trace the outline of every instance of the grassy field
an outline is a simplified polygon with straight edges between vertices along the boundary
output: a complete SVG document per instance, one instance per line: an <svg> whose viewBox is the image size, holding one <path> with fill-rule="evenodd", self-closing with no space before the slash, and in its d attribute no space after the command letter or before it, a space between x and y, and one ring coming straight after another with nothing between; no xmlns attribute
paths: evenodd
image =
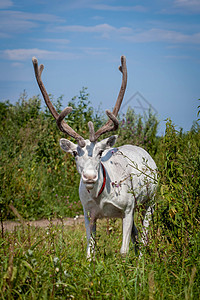
<svg viewBox="0 0 200 300"><path fill-rule="evenodd" d="M119 252L121 244L121 220L110 220L108 225L106 220L98 221L98 232L96 244L96 252L94 260L90 263L86 259L86 238L84 225L80 224L75 226L53 226L50 221L48 228L37 228L29 226L17 228L14 232L6 232L1 239L1 247L0 251L1 261L0 299L7 299L122 299L199 299L199 279L198 250L196 245L190 248L185 247L182 252L177 252L174 246L166 237L159 234L159 229L152 224L150 232L150 243L146 248L140 245L143 255L139 260L131 244L129 255L125 258L121 258Z"/></svg>

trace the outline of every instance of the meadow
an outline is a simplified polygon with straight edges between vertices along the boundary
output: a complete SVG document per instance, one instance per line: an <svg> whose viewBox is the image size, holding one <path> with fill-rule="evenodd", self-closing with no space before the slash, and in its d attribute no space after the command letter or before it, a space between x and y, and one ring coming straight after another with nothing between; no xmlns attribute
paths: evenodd
<svg viewBox="0 0 200 300"><path fill-rule="evenodd" d="M198 299L199 288L198 283L198 250L196 245L182 249L182 254L168 241L166 236L159 235L159 231L153 232L156 228L151 228L151 241L147 248L142 248L143 256L139 261L132 246L129 255L123 260L119 253L121 242L121 225L119 221L110 221L109 234L106 232L107 226L106 222L100 221L98 225L97 247L95 259L90 263L85 259L86 241L84 225L78 225L74 227L52 226L51 221L46 229L27 227L18 229L11 233L7 232L1 240L1 280L0 284L1 290L1 299Z"/></svg>
<svg viewBox="0 0 200 300"><path fill-rule="evenodd" d="M119 252L121 244L121 220L109 220L109 226L105 220L98 223L95 258L89 263L86 259L86 237L84 225L74 225L67 227L63 225L55 226L50 221L54 218L74 217L83 213L81 204L78 198L78 188L79 178L72 156L62 152L59 146L59 138L63 136L56 127L54 120L46 109L42 109L39 97L28 98L25 91L14 106L9 101L0 103L0 131L1 141L0 150L1 154L0 173L1 182L0 193L1 244L0 251L0 295L1 299L195 299L199 299L200 271L199 251L200 247L199 216L200 182L200 125L196 119L191 129L187 132L177 128L170 119L166 120L166 128L165 135L161 137L157 136L158 119L150 112L144 117L137 115L130 107L125 115L120 116L120 124L118 145L129 143L144 147L153 157L158 167L158 188L155 204L155 210L150 227L148 247L139 243L139 248L143 255L139 258L132 245L127 258L122 258ZM68 104L74 108L74 112L68 116L67 122L85 138L88 134L87 122L92 119L97 129L105 120L102 114L91 107L87 91L84 87L78 96L73 98ZM10 207L14 207L21 217L26 220L49 219L49 225L45 228L38 228L23 224L11 232L4 232L3 227L5 220L16 220L16 215ZM141 213L139 205L136 211L136 223L141 235ZM62 96L56 100L52 99L58 110L62 108Z"/></svg>

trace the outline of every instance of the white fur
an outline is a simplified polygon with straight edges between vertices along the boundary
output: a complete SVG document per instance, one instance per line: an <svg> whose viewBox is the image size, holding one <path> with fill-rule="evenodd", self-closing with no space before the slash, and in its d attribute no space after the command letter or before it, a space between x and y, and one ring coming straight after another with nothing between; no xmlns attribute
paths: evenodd
<svg viewBox="0 0 200 300"><path fill-rule="evenodd" d="M86 146L82 148L65 139L60 140L61 147L64 151L74 153L78 172L80 173L81 177L79 189L79 195L83 206L87 239L87 258L91 258L91 254L94 250L96 227L96 219L105 217L112 218L123 218L123 235L122 246L120 251L122 255L128 254L129 246L130 237L133 243L136 243L137 229L134 223L134 211L137 203L145 203L146 211L143 224L144 228L142 239L143 243L147 243L147 234L152 208L148 201L153 198L156 186L156 164L148 153L143 149L139 147L130 145L125 145L118 148L111 148L116 142L117 136L111 136L111 137L95 143L86 140ZM103 182L103 171L100 161L104 165L106 172L106 185L100 197L98 194Z"/></svg>

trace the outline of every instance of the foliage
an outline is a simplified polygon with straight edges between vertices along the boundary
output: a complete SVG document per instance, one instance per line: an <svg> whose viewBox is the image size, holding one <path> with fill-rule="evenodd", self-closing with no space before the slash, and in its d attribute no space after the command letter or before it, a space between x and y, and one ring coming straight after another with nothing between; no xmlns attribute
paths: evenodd
<svg viewBox="0 0 200 300"><path fill-rule="evenodd" d="M78 194L79 176L76 170L74 159L69 155L64 153L59 146L59 141L61 134L48 110L42 111L40 98L36 97L28 99L25 91L20 98L16 105L11 105L9 102L1 103L0 107L4 117L1 118L0 129L1 143L0 147L1 155L0 176L2 184L0 189L1 212L4 218L12 218L12 214L9 209L9 204L12 203L23 217L30 219L53 216L73 216L82 211L82 207L79 200ZM93 110L88 99L88 95L83 87L78 97L74 97L69 103L75 110L70 114L67 121L74 129L84 136L87 130L87 122L94 119ZM56 101L50 96L57 110L60 112L63 100L61 96ZM100 123L100 118L94 114L97 121L96 123Z"/></svg>
<svg viewBox="0 0 200 300"><path fill-rule="evenodd" d="M175 245L180 251L191 246L194 241L194 237L197 232L199 222L198 218L199 214L200 186L199 184L200 180L200 128L196 122L196 130L194 129L195 125L194 125L189 133L183 135L182 131L176 131L175 128L170 119L166 122L166 132L159 145L159 157L157 157L157 162L160 173L160 202L157 204L161 206L161 212L160 216L163 226L162 231L166 233L170 242L175 244Z"/></svg>
<svg viewBox="0 0 200 300"><path fill-rule="evenodd" d="M73 112L66 118L68 124L77 132L85 138L87 138L89 133L88 128L88 123L89 121L93 121L95 126L95 128L100 127L102 124L102 118L99 112L95 113L93 108L91 107L91 103L89 100L89 94L87 93L87 89L83 87L81 91L80 90L80 95L78 96L73 97L71 101L67 104L73 108Z"/></svg>
<svg viewBox="0 0 200 300"><path fill-rule="evenodd" d="M119 139L118 144L131 144L143 147L146 150L152 155L155 155L157 150L158 139L156 135L158 126L158 121L156 117L152 112L151 110L148 111L148 115L144 115L143 118L141 115L137 115L133 109L129 107L127 110L126 114L124 114L122 119L120 123L119 135Z"/></svg>
<svg viewBox="0 0 200 300"><path fill-rule="evenodd" d="M194 261L198 258L198 247L194 244L188 249L185 256L178 253L168 243L166 236L153 236L156 227L152 228L150 245L142 250L144 255L139 259L134 253L133 247L131 247L129 254L125 259L121 258L119 251L121 243L121 225L119 221L109 223L109 236L106 232L106 224L103 220L98 222L98 234L96 244L97 249L95 258L91 263L85 259L86 239L84 229L82 224L75 227L53 226L49 221L49 226L45 229L27 226L16 229L13 233L7 233L0 239L1 245L0 250L1 260L0 295L1 299L116 299L199 299L199 263Z"/></svg>

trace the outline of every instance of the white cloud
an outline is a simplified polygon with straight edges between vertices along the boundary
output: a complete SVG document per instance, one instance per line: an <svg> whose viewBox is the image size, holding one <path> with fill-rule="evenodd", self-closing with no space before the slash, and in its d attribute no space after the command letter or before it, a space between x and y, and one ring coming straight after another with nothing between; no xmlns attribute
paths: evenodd
<svg viewBox="0 0 200 300"><path fill-rule="evenodd" d="M132 29L127 27L123 27L117 28L108 24L99 24L101 25L91 26L72 25L70 26L58 26L54 28L55 31L64 32L70 32L89 33L94 33L101 34L103 38L107 38L110 37L110 34L130 34L132 31Z"/></svg>
<svg viewBox="0 0 200 300"><path fill-rule="evenodd" d="M20 68L24 66L23 63L19 62L15 62L10 65L15 68Z"/></svg>
<svg viewBox="0 0 200 300"><path fill-rule="evenodd" d="M101 16L95 15L97 16L93 16L92 19L98 21L105 19L103 18L105 17Z"/></svg>
<svg viewBox="0 0 200 300"><path fill-rule="evenodd" d="M52 43L61 45L65 45L70 43L71 42L67 39L58 39L54 38L56 39L51 38L53 39L47 38L40 38L42 39L37 39L37 41L47 43Z"/></svg>
<svg viewBox="0 0 200 300"><path fill-rule="evenodd" d="M34 56L38 58L39 59L43 59L64 60L75 59L79 58L79 55L72 53L65 52L53 51L44 50L36 48L32 48L34 49L7 49L3 51L0 52L1 56L5 57L3 58L5 59L13 61L23 61L30 60L31 62L31 58Z"/></svg>
<svg viewBox="0 0 200 300"><path fill-rule="evenodd" d="M0 9L6 9L12 6L13 6L13 1L9 0L0 0Z"/></svg>
<svg viewBox="0 0 200 300"><path fill-rule="evenodd" d="M174 3L175 7L182 8L186 10L188 13L188 11L191 12L196 13L200 12L200 1L198 0L175 0Z"/></svg>
<svg viewBox="0 0 200 300"><path fill-rule="evenodd" d="M200 1L198 0L175 0L175 4L181 6L186 6L184 7L189 6L195 7L193 6L198 6L200 5Z"/></svg>
<svg viewBox="0 0 200 300"><path fill-rule="evenodd" d="M0 12L1 19L2 18L13 18L19 20L30 20L46 22L62 22L65 21L61 18L57 16L51 14L39 13L31 13L19 11L8 10L4 10Z"/></svg>
<svg viewBox="0 0 200 300"><path fill-rule="evenodd" d="M200 44L200 32L189 34L183 33L179 31L164 29L156 28L152 28L148 30L134 30L129 27L122 27L118 28L107 24L100 24L95 26L83 26L79 25L63 26L58 26L54 28L55 31L64 32L88 33L93 34L100 34L102 38L116 38L124 39L127 41L137 43L159 42L174 43L179 44L183 43Z"/></svg>
<svg viewBox="0 0 200 300"><path fill-rule="evenodd" d="M199 44L200 42L200 33L193 34L189 35L174 31L170 30L166 30L153 28L149 30L133 34L133 35L128 36L124 36L124 39L128 40L128 41L137 43L150 42L160 42L179 43L186 43Z"/></svg>
<svg viewBox="0 0 200 300"><path fill-rule="evenodd" d="M91 56L92 54L92 56L105 55L107 53L108 49L109 48L105 48L101 47L103 48L86 47L82 47L81 50L83 50L84 54L85 52L86 54Z"/></svg>
<svg viewBox="0 0 200 300"><path fill-rule="evenodd" d="M59 26L54 29L63 32L77 32L94 33L102 33L114 31L116 30L115 27L112 26L107 24L99 24L101 25L91 26L83 26L79 25Z"/></svg>
<svg viewBox="0 0 200 300"><path fill-rule="evenodd" d="M147 10L147 8L141 5L111 5L107 3L110 1L106 0L67 0L69 1L65 1L61 4L59 5L62 5L63 9L74 9L72 10L79 9L87 9L85 8L96 10L101 10L108 11L119 12L123 11L124 12L129 11L142 12L146 12ZM107 2L106 3L106 4L103 3Z"/></svg>
<svg viewBox="0 0 200 300"><path fill-rule="evenodd" d="M4 10L5 11L0 11L0 17L1 21L0 24L0 28L1 32L4 32L4 34L11 33L21 33L26 32L26 31L39 26L39 22L52 23L50 22L56 23L64 21L61 18L51 14L37 14L18 11L14 11Z"/></svg>
<svg viewBox="0 0 200 300"><path fill-rule="evenodd" d="M12 65L16 67L18 67L22 65L24 61L31 60L33 56L37 57L38 59L53 60L71 60L78 59L83 56L82 55L86 54L87 55L94 56L105 55L108 49L109 48L101 47L96 47L98 48L92 47L81 47L76 49L76 53L74 52L56 51L52 51L41 49L36 48L28 49L8 49L0 51L0 57L2 57L6 60L13 61Z"/></svg>
<svg viewBox="0 0 200 300"><path fill-rule="evenodd" d="M191 59L191 57L189 56L184 55L186 56L183 55L177 56L178 55L169 55L164 57L167 59L171 59L180 60L184 60Z"/></svg>
<svg viewBox="0 0 200 300"><path fill-rule="evenodd" d="M0 38L9 38L9 35L5 33L0 32Z"/></svg>
<svg viewBox="0 0 200 300"><path fill-rule="evenodd" d="M37 25L36 23L31 21L24 18L22 18L18 15L11 13L5 14L5 12L0 12L0 19L1 17L0 28L1 32L2 32L7 35L7 34L14 33L21 33L25 32L30 29L37 27Z"/></svg>
<svg viewBox="0 0 200 300"><path fill-rule="evenodd" d="M114 11L117 12L124 11L122 12L129 11L142 12L146 12L147 10L147 8L143 6L138 5L134 6L113 6L105 4L94 4L96 5L91 5L91 8L98 10Z"/></svg>
<svg viewBox="0 0 200 300"><path fill-rule="evenodd" d="M63 1L57 1L59 6L60 3L60 7L61 7L66 10L67 8L67 10L72 9L70 10L90 8L92 2L92 4L97 0L66 0Z"/></svg>

